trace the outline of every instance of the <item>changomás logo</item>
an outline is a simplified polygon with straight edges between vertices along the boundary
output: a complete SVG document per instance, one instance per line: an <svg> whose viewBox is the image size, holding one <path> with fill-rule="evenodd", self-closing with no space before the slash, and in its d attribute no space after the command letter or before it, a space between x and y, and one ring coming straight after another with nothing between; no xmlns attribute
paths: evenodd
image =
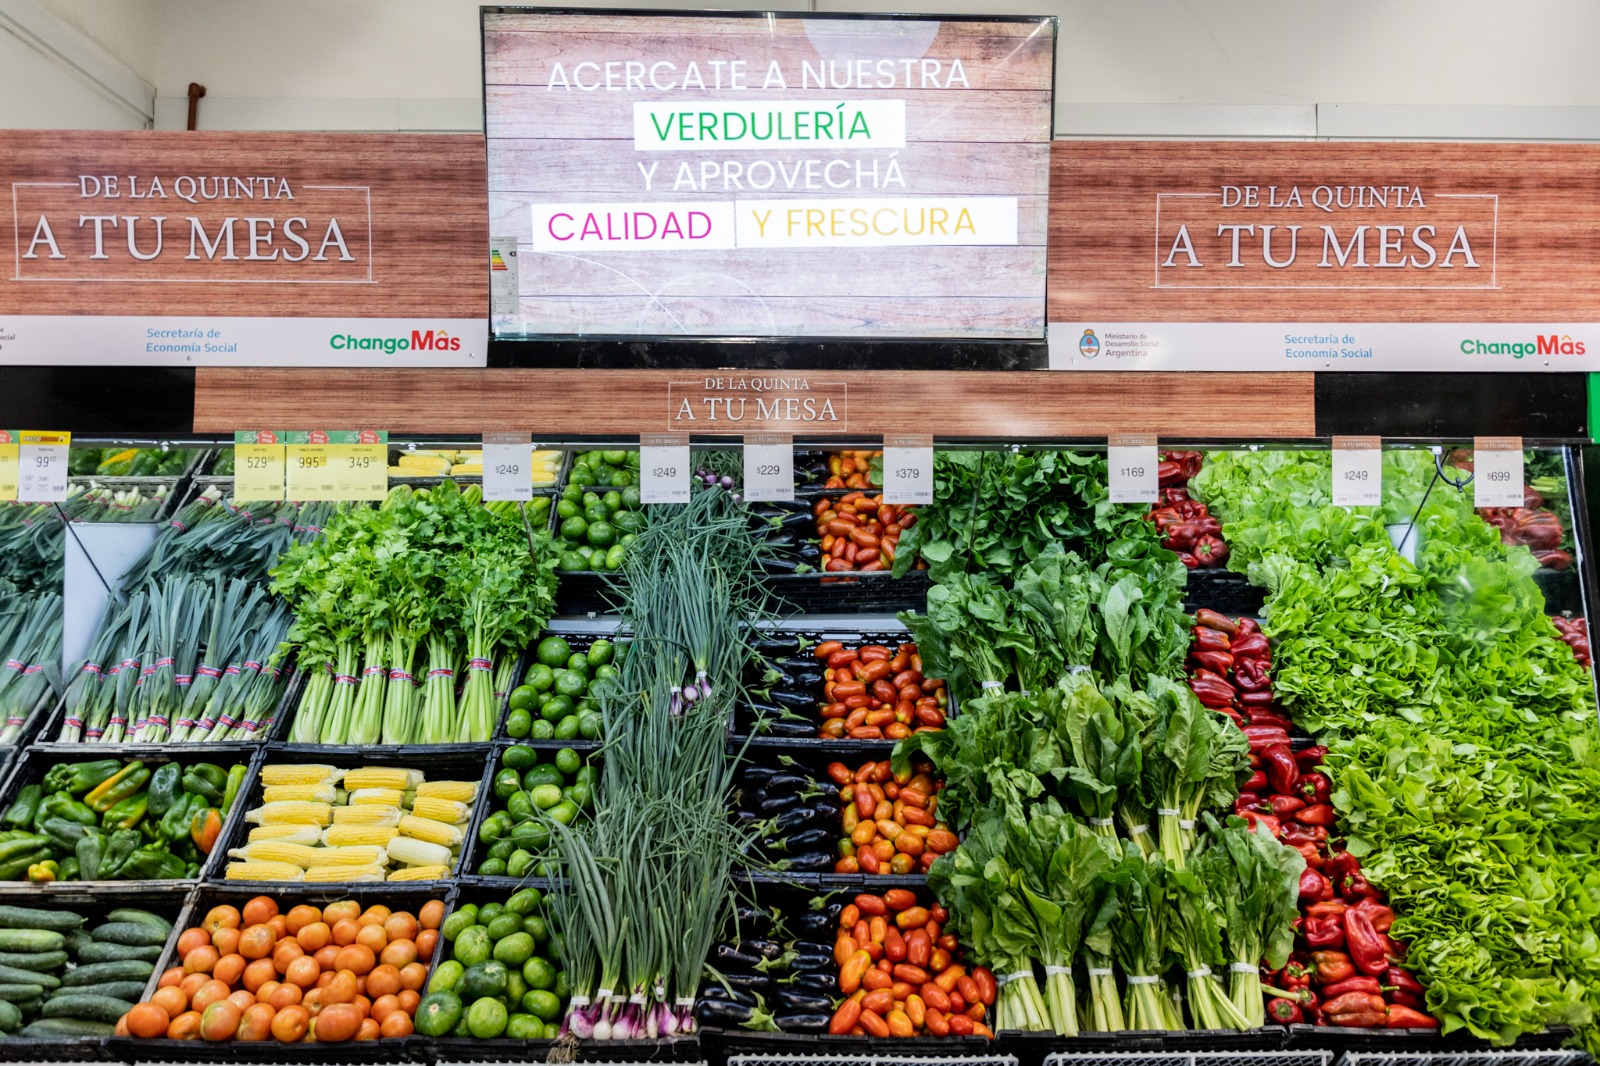
<svg viewBox="0 0 1600 1066"><path fill-rule="evenodd" d="M1569 334L1536 334L1532 341L1487 341L1469 338L1460 341L1459 350L1466 355L1510 355L1517 359L1533 356L1581 356L1586 354L1587 346L1583 340L1576 340Z"/></svg>
<svg viewBox="0 0 1600 1066"><path fill-rule="evenodd" d="M1078 343L1078 348L1081 356L1087 359L1094 359L1100 352L1100 342L1092 329L1086 329Z"/></svg>

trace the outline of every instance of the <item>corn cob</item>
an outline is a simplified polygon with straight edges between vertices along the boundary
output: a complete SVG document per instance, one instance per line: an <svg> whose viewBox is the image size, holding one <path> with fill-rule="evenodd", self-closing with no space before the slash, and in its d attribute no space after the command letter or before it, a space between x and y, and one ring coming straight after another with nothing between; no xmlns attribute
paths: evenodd
<svg viewBox="0 0 1600 1066"><path fill-rule="evenodd" d="M344 772L331 765L321 764L275 764L262 766L261 779L264 786L272 786L302 784L317 784L325 781L333 783L337 783Z"/></svg>
<svg viewBox="0 0 1600 1066"><path fill-rule="evenodd" d="M388 880L394 882L436 880L443 880L449 877L450 870L448 866L440 865L430 866L411 866L389 873Z"/></svg>
<svg viewBox="0 0 1600 1066"><path fill-rule="evenodd" d="M335 802L338 790L332 783L327 781L316 784L305 784L269 786L263 790L263 802L268 803L289 801L312 802L331 804Z"/></svg>
<svg viewBox="0 0 1600 1066"><path fill-rule="evenodd" d="M387 847L390 861L416 866L443 866L447 868L453 864L454 858L449 847L438 843L430 843L413 837L397 836Z"/></svg>
<svg viewBox="0 0 1600 1066"><path fill-rule="evenodd" d="M348 803L352 805L375 804L391 806L403 806L405 793L399 789L387 788L362 788L350 792L348 796Z"/></svg>
<svg viewBox="0 0 1600 1066"><path fill-rule="evenodd" d="M417 799L440 799L470 804L475 800L478 790L478 782L464 781L434 781L421 783L416 787L415 794Z"/></svg>
<svg viewBox="0 0 1600 1066"><path fill-rule="evenodd" d="M345 788L351 791L369 788L392 788L404 791L413 789L424 780L424 775L419 771L393 767L365 767L348 771L345 775L343 783Z"/></svg>
<svg viewBox="0 0 1600 1066"><path fill-rule="evenodd" d="M365 805L334 808L331 812L331 821L336 825L391 827L399 825L402 813L399 807L369 804Z"/></svg>
<svg viewBox="0 0 1600 1066"><path fill-rule="evenodd" d="M419 840L451 847L459 846L464 834L459 827L430 819L418 817L414 815L404 815L397 824L401 834Z"/></svg>
<svg viewBox="0 0 1600 1066"><path fill-rule="evenodd" d="M458 463L451 467L450 472L451 476L462 475L481 475L483 472L482 462L475 462L473 463Z"/></svg>
<svg viewBox="0 0 1600 1066"><path fill-rule="evenodd" d="M228 852L230 857L259 863L290 865L303 869L318 862L318 857L324 849L280 841L260 841L239 849L233 849Z"/></svg>
<svg viewBox="0 0 1600 1066"><path fill-rule="evenodd" d="M464 824L470 818L471 808L460 802L429 797L420 797L415 800L412 806L412 813L419 817L454 825Z"/></svg>
<svg viewBox="0 0 1600 1066"><path fill-rule="evenodd" d="M294 882L305 880L305 873L301 868L292 864L262 861L229 862L225 869L225 879L243 881L271 881Z"/></svg>
<svg viewBox="0 0 1600 1066"><path fill-rule="evenodd" d="M440 476L450 473L451 462L447 455L415 452L402 452L396 462L396 467L412 476Z"/></svg>
<svg viewBox="0 0 1600 1066"><path fill-rule="evenodd" d="M308 867L315 866L386 866L390 860L385 848L373 845L351 845L310 849L315 853Z"/></svg>
<svg viewBox="0 0 1600 1066"><path fill-rule="evenodd" d="M385 878L385 867L373 865L371 866L316 866L305 871L304 880L308 882L332 883L353 882L382 882Z"/></svg>
<svg viewBox="0 0 1600 1066"><path fill-rule="evenodd" d="M311 846L319 843L322 831L316 825L285 823L259 826L249 831L247 843L255 843L273 841Z"/></svg>
<svg viewBox="0 0 1600 1066"><path fill-rule="evenodd" d="M333 818L334 810L329 804L306 802L287 801L263 805L246 812L246 821L258 824L291 824L327 826Z"/></svg>
<svg viewBox="0 0 1600 1066"><path fill-rule="evenodd" d="M386 847L396 838L398 830L391 827L352 825L335 825L321 831L320 842L330 847L367 846Z"/></svg>

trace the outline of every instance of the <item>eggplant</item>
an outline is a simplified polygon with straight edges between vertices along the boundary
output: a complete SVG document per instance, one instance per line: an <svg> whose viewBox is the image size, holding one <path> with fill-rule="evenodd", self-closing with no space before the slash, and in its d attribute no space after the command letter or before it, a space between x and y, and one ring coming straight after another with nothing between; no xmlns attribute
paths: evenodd
<svg viewBox="0 0 1600 1066"><path fill-rule="evenodd" d="M789 979L788 983L795 989L813 993L830 994L837 990L837 979L835 975L826 971L794 973Z"/></svg>
<svg viewBox="0 0 1600 1066"><path fill-rule="evenodd" d="M780 957L784 951L783 946L775 941L759 939L745 940L736 948L740 953L757 955L765 959L770 960Z"/></svg>
<svg viewBox="0 0 1600 1066"><path fill-rule="evenodd" d="M815 826L785 837L770 838L761 845L767 850L798 852L809 851L835 843L838 838L838 832L826 826Z"/></svg>
<svg viewBox="0 0 1600 1066"><path fill-rule="evenodd" d="M750 647L757 655L767 658L796 655L800 651L801 643L799 636L764 636L748 642Z"/></svg>
<svg viewBox="0 0 1600 1066"><path fill-rule="evenodd" d="M830 936L836 931L838 912L829 914L830 908L810 911L794 920L795 931L801 935L820 938Z"/></svg>
<svg viewBox="0 0 1600 1066"><path fill-rule="evenodd" d="M779 527L762 538L761 542L762 546L769 549L797 547L800 542L799 535L795 530Z"/></svg>
<svg viewBox="0 0 1600 1066"><path fill-rule="evenodd" d="M703 1001L713 1001L736 1004L749 1007L756 1007L759 1001L755 994L735 988L729 989L716 982L712 981L703 986L699 993L699 998Z"/></svg>
<svg viewBox="0 0 1600 1066"><path fill-rule="evenodd" d="M781 1032L790 1033L821 1034L828 1031L831 1021L831 1012L829 1013L797 1013L776 1015L773 1020Z"/></svg>
<svg viewBox="0 0 1600 1066"><path fill-rule="evenodd" d="M763 961L760 957L744 954L729 944L718 944L713 949L710 961L719 972L724 972L729 969L744 970L752 970Z"/></svg>
<svg viewBox="0 0 1600 1066"><path fill-rule="evenodd" d="M819 666L818 661L812 658L800 657L791 657L779 660L773 660L770 665L787 675L791 675L802 672L817 670Z"/></svg>
<svg viewBox="0 0 1600 1066"><path fill-rule="evenodd" d="M801 561L819 567L822 561L822 552L820 544L808 542L799 546L796 551L797 558Z"/></svg>
<svg viewBox="0 0 1600 1066"><path fill-rule="evenodd" d="M759 788L780 772L776 768L770 767L750 765L745 767L742 772L742 779L744 783Z"/></svg>
<svg viewBox="0 0 1600 1066"><path fill-rule="evenodd" d="M772 978L764 973L755 972L745 973L735 972L723 973L719 971L721 980L734 989L751 994L764 996L771 993L775 986ZM716 979L709 983L716 984Z"/></svg>
<svg viewBox="0 0 1600 1066"><path fill-rule="evenodd" d="M774 703L749 698L744 705L751 713L758 716L779 718L787 716L787 709Z"/></svg>
<svg viewBox="0 0 1600 1066"><path fill-rule="evenodd" d="M798 854L790 856L777 865L787 872L826 872L832 870L837 860L835 853L831 848L814 852Z"/></svg>
<svg viewBox="0 0 1600 1066"><path fill-rule="evenodd" d="M752 804L755 810L765 816L773 816L778 815L805 801L794 795L785 795L771 796L761 793L760 799Z"/></svg>
<svg viewBox="0 0 1600 1066"><path fill-rule="evenodd" d="M815 739L817 735L817 727L814 723L789 719L782 720L766 720L760 723L759 733L777 738L798 739Z"/></svg>
<svg viewBox="0 0 1600 1066"><path fill-rule="evenodd" d="M773 909L741 905L735 907L735 920L741 925L770 925L777 919L778 915Z"/></svg>
<svg viewBox="0 0 1600 1066"><path fill-rule="evenodd" d="M701 999L694 1009L695 1016L701 1024L717 1027L730 1028L740 1026L750 1021L754 1015L755 1007L725 1001Z"/></svg>
<svg viewBox="0 0 1600 1066"><path fill-rule="evenodd" d="M811 691L815 699L815 693L822 691L826 683L826 677L820 669L812 669L805 671L795 672L787 674L788 679L791 687Z"/></svg>
<svg viewBox="0 0 1600 1066"><path fill-rule="evenodd" d="M809 805L820 819L836 818L841 815L843 809L832 795L825 794L812 800Z"/></svg>
<svg viewBox="0 0 1600 1066"><path fill-rule="evenodd" d="M777 1000L779 1007L787 1012L818 1013L831 1013L833 1006L831 998L825 995L792 990L783 990L778 993Z"/></svg>
<svg viewBox="0 0 1600 1066"><path fill-rule="evenodd" d="M795 711L808 711L815 712L818 708L818 698L814 693L808 692L774 690L769 693L771 701L784 708Z"/></svg>
<svg viewBox="0 0 1600 1066"><path fill-rule="evenodd" d="M790 963L790 970L795 973L816 972L825 972L836 975L838 966L834 959L831 951L801 953L796 951Z"/></svg>
<svg viewBox="0 0 1600 1066"><path fill-rule="evenodd" d="M735 822L742 827L751 827L767 820L757 812L746 808L741 808L735 814Z"/></svg>
<svg viewBox="0 0 1600 1066"><path fill-rule="evenodd" d="M756 559L756 565L767 573L790 574L803 574L812 572L816 570L814 563L797 558L784 558L768 556Z"/></svg>
<svg viewBox="0 0 1600 1066"><path fill-rule="evenodd" d="M797 794L815 786L817 780L809 775L784 771L773 774L765 783L764 790L769 797Z"/></svg>
<svg viewBox="0 0 1600 1066"><path fill-rule="evenodd" d="M815 534L816 529L816 520L809 510L793 512L779 521L779 529Z"/></svg>
<svg viewBox="0 0 1600 1066"><path fill-rule="evenodd" d="M791 801L790 805L777 814L775 822L775 829L781 832L799 830L809 826L817 820L818 816L812 804L795 804L790 797Z"/></svg>

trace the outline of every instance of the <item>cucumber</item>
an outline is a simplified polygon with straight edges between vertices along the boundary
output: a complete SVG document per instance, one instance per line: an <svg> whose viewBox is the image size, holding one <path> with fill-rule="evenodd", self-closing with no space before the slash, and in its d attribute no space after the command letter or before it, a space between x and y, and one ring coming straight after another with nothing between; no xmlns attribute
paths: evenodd
<svg viewBox="0 0 1600 1066"><path fill-rule="evenodd" d="M156 914L145 910L134 908L119 908L108 912L106 921L117 923L126 922L134 922L148 924L163 931L163 935L170 935L172 928L172 923Z"/></svg>
<svg viewBox="0 0 1600 1066"><path fill-rule="evenodd" d="M0 952L0 966L7 966L25 970L41 972L52 972L57 970L67 962L68 954L64 951L24 953Z"/></svg>
<svg viewBox="0 0 1600 1066"><path fill-rule="evenodd" d="M23 1029L17 1035L27 1038L104 1037L113 1035L115 1023L107 1023L81 1020L63 1017L35 1021Z"/></svg>
<svg viewBox="0 0 1600 1066"><path fill-rule="evenodd" d="M0 1029L9 1032L16 1032L22 1025L22 1013L16 1005L7 1001L0 1001Z"/></svg>
<svg viewBox="0 0 1600 1066"><path fill-rule="evenodd" d="M4 966L0 966L0 984L36 984L48 989L53 989L58 987L62 984L62 980L52 974Z"/></svg>
<svg viewBox="0 0 1600 1066"><path fill-rule="evenodd" d="M112 922L100 925L91 930L91 934L96 941L131 946L164 946L168 934L148 924L133 922Z"/></svg>
<svg viewBox="0 0 1600 1066"><path fill-rule="evenodd" d="M23 953L60 951L65 945L66 939L61 932L37 929L0 929L0 952L12 952Z"/></svg>
<svg viewBox="0 0 1600 1066"><path fill-rule="evenodd" d="M145 980L117 980L90 985L59 989L46 1001L69 996L91 996L136 1002L142 997L146 984Z"/></svg>
<svg viewBox="0 0 1600 1066"><path fill-rule="evenodd" d="M0 927L12 929L38 929L65 932L81 928L84 924L84 917L68 910L32 908L7 905L0 905Z"/></svg>
<svg viewBox="0 0 1600 1066"><path fill-rule="evenodd" d="M82 930L75 930L66 934L66 948L74 958L79 958L85 950L95 943L94 939L86 932Z"/></svg>
<svg viewBox="0 0 1600 1066"><path fill-rule="evenodd" d="M60 1018L107 1023L113 1025L134 1005L134 1001L94 995L76 994L56 996L46 1001L41 1012L44 1018Z"/></svg>
<svg viewBox="0 0 1600 1066"><path fill-rule="evenodd" d="M164 948L155 945L141 946L131 946L112 943L100 943L91 940L86 946L73 953L78 962L88 964L115 962L129 960L138 960L152 963L158 960Z"/></svg>
<svg viewBox="0 0 1600 1066"><path fill-rule="evenodd" d="M20 1004L30 1000L36 1000L43 995L44 989L42 985L36 984L25 984L6 983L0 985L0 1000L5 1000Z"/></svg>
<svg viewBox="0 0 1600 1066"><path fill-rule="evenodd" d="M154 971L153 963L137 960L104 962L76 967L64 975L59 984L69 987L97 984L108 981L146 981Z"/></svg>

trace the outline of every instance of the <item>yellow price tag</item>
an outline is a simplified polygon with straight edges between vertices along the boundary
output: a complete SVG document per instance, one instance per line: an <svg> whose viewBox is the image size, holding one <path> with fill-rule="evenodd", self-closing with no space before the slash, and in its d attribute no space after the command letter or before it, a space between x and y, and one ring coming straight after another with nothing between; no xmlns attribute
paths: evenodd
<svg viewBox="0 0 1600 1066"><path fill-rule="evenodd" d="M287 491L290 499L298 501L382 501L387 493L387 450L384 444L295 444L287 448Z"/></svg>
<svg viewBox="0 0 1600 1066"><path fill-rule="evenodd" d="M255 444L235 444L235 476L233 496L235 500L255 502L281 501L285 499L285 480L286 446L279 444Z"/></svg>
<svg viewBox="0 0 1600 1066"><path fill-rule="evenodd" d="M20 445L17 443L0 444L0 501L14 501L18 500Z"/></svg>

